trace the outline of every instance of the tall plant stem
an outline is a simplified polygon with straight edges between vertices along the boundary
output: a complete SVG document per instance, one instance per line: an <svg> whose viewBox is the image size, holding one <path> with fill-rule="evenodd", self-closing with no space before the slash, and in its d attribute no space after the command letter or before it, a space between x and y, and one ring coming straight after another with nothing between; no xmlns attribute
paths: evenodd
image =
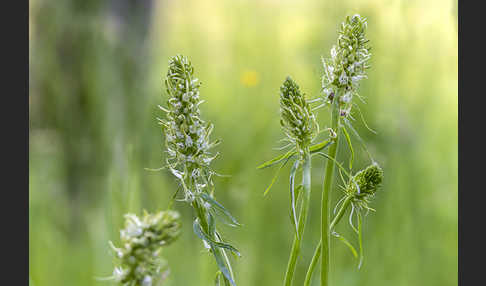
<svg viewBox="0 0 486 286"><path fill-rule="evenodd" d="M295 235L285 275L284 284L286 286L290 286L294 275L297 259L300 253L301 246L301 242L303 238L304 230L309 207L310 198L311 180L311 161L309 151L304 156L304 160L302 170L302 184L303 188L302 201L299 215L298 228L298 234Z"/></svg>
<svg viewBox="0 0 486 286"><path fill-rule="evenodd" d="M321 286L329 286L330 253L330 230L329 226L330 220L330 192L333 179L334 167L334 163L332 160L328 160L326 165L321 207L321 239L322 243L321 252L322 259L321 260ZM334 144L331 145L328 152L328 156L335 159L339 143L339 132L338 130L340 117L338 101L340 97L335 96L332 106L331 123L331 128L335 133Z"/></svg>
<svg viewBox="0 0 486 286"><path fill-rule="evenodd" d="M322 240L320 240L316 249L313 256L306 275L304 283L304 286L309 286L311 281L312 275L319 260L321 254L322 244ZM337 214L331 223L329 228L330 232L332 232L335 226L340 220L344 214L347 208L351 201L351 198L347 198L343 203Z"/></svg>

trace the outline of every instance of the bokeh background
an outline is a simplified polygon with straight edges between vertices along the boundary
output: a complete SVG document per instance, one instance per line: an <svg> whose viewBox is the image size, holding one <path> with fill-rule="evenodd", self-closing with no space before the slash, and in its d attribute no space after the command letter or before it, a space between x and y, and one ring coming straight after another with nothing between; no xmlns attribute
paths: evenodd
<svg viewBox="0 0 486 286"><path fill-rule="evenodd" d="M113 256L107 241L118 242L124 214L165 209L178 184L167 171L151 172L144 169L162 167L165 158L163 136L155 117L163 115L156 105L164 105L167 98L163 84L169 57L182 52L192 60L196 74L203 83L200 95L207 101L201 106L203 117L216 125L213 137L224 141L216 148L222 156L214 162L215 169L232 177L215 179L217 198L245 225L240 228L223 227L223 233L244 255L234 263L238 285L281 285L293 236L289 215L288 174L290 166L283 169L278 181L266 197L262 195L276 169L256 170L258 164L279 154L277 141L284 137L279 125L279 87L287 75L292 75L310 99L319 95L322 70L320 56L327 56L336 39L336 29L346 15L358 13L368 18L368 36L373 47L372 68L361 86L361 94L367 98L367 104L360 105L367 122L378 134L370 133L359 119L355 124L376 160L383 166L386 175L383 187L371 205L378 211L367 216L364 228L365 262L359 271L349 249L335 239L332 243L332 285L457 285L457 156L458 42L456 1L408 1L374 0L363 1L233 0L204 1L172 0L168 1L90 0L78 1L30 0L29 163L29 279L32 286L114 285L96 278L112 275ZM173 205L181 214L184 222L181 238L162 253L172 269L167 285L212 285L216 265L192 230L192 210L183 202ZM297 268L295 284L300 285L319 237L320 207L324 162L317 158L313 163L312 202L302 255ZM355 150L358 154L355 169L370 163L355 140ZM329 125L329 110L321 110L317 115L322 128ZM338 229L357 245L345 223ZM344 163L348 158L343 146L338 156ZM338 191L333 192L333 202L339 198Z"/></svg>

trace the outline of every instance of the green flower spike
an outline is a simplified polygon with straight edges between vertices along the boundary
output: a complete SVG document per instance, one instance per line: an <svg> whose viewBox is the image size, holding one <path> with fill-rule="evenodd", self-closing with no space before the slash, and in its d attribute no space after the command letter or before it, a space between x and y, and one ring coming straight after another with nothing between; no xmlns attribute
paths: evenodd
<svg viewBox="0 0 486 286"><path fill-rule="evenodd" d="M166 89L169 96L166 108L158 106L166 113L166 120L158 119L164 131L168 156L166 160L168 168L179 181L184 192L184 200L194 209L196 216L193 225L194 232L203 242L205 247L213 254L219 269L216 281L217 285L222 278L225 285L235 285L233 272L226 251L229 251L239 256L239 252L232 246L223 242L215 224L215 217L217 212L223 215L231 221L231 225L239 225L235 218L218 202L214 198L214 185L211 177L216 174L210 167L211 161L216 158L218 154L214 155L209 152L211 148L217 145L220 141L210 142L209 137L214 126L201 119L199 105L204 101L199 98L199 88L201 84L194 76L194 70L190 61L184 56L178 55L169 59L169 67L165 81Z"/></svg>
<svg viewBox="0 0 486 286"><path fill-rule="evenodd" d="M161 248L170 244L178 238L181 226L178 212L172 211L162 211L155 214L149 214L145 212L143 217L141 218L133 214L126 214L125 228L120 231L121 242L122 248L117 248L110 242L111 247L113 248L119 261L119 266L115 267L113 274L112 279L124 286L147 286L156 285L163 279L167 272L163 271L165 267L164 261L159 255Z"/></svg>
<svg viewBox="0 0 486 286"><path fill-rule="evenodd" d="M288 76L280 88L280 104L281 118L280 122L283 129L289 140L296 148L301 156L309 152L310 144L318 132L318 124L309 104L306 100L298 85Z"/></svg>

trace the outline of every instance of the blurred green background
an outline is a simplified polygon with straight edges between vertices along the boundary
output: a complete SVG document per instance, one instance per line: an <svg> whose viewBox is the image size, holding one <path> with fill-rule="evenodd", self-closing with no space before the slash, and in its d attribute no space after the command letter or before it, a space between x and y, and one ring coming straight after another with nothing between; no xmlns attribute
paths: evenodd
<svg viewBox="0 0 486 286"><path fill-rule="evenodd" d="M238 285L281 285L293 235L289 218L288 165L267 197L261 196L277 169L255 170L258 164L280 153L274 149L283 135L279 125L279 88L286 75L291 75L311 99L319 94L322 69L320 56L328 57L336 38L336 29L346 15L358 13L368 18L368 36L373 47L369 79L362 82L361 91L369 103L360 105L367 122L378 134L370 133L358 119L355 124L375 158L385 169L385 182L372 205L377 211L366 218L364 230L365 262L359 271L349 250L336 239L332 243L331 285L457 285L457 138L458 60L457 1L320 1L276 0L164 1L94 0L76 1L30 0L29 191L29 285L42 286L71 285L114 285L96 278L112 275L113 257L107 241L118 242L124 213L165 209L178 184L167 171L151 172L144 169L162 167L165 158L163 136L155 117L164 115L156 106L167 100L163 83L169 57L181 53L192 59L196 75L203 83L200 95L207 101L202 106L203 117L216 125L212 139L220 138L224 142L216 148L222 155L212 166L221 173L232 175L228 178L216 178L216 197L245 225L240 228L223 227L223 233L244 255L234 263ZM183 202L173 206L182 214L184 225L180 239L162 252L170 264L171 272L167 285L212 285L216 265L192 230L192 210ZM301 284L320 233L320 207L324 162L317 157L313 162L312 202L303 251L297 267L295 285ZM360 151L355 169L368 165L366 155L355 140L355 151ZM322 129L329 125L329 112L326 108L317 114ZM338 229L356 245L356 240L343 223ZM341 161L348 160L343 146L339 155ZM338 191L333 192L333 202L339 198Z"/></svg>

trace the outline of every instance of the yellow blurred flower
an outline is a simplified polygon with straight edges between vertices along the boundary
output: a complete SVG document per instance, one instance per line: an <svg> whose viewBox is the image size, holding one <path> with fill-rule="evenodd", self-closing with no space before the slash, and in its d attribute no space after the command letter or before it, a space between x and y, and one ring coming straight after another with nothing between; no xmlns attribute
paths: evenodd
<svg viewBox="0 0 486 286"><path fill-rule="evenodd" d="M245 70L247 71L243 71L240 77L240 81L244 86L251 87L257 85L259 81L258 73L256 71L252 70Z"/></svg>

